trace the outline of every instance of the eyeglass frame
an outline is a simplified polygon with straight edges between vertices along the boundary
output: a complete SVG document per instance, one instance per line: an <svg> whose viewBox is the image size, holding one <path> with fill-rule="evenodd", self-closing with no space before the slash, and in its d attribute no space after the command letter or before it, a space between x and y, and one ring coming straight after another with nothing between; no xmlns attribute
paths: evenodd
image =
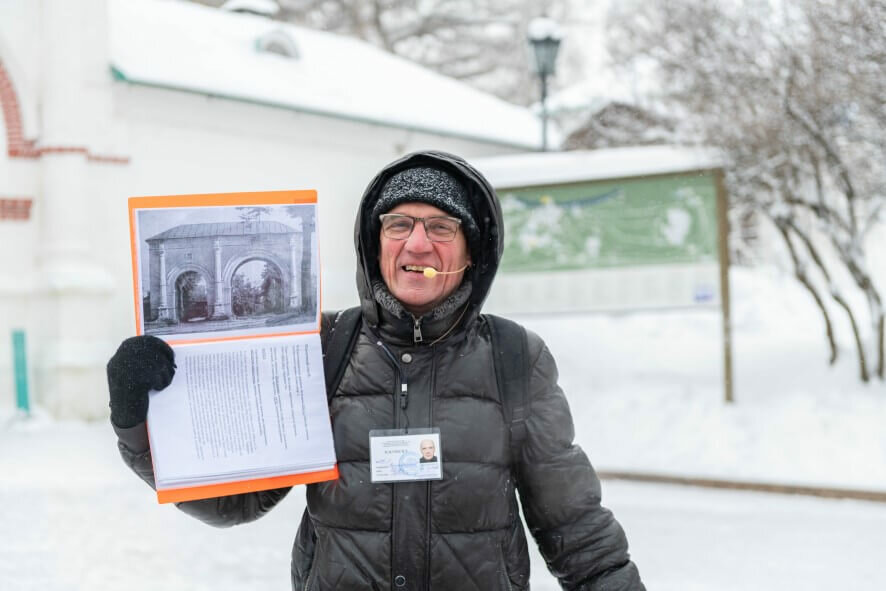
<svg viewBox="0 0 886 591"><path fill-rule="evenodd" d="M424 227L426 237L430 242L441 243L448 243L454 241L462 224L462 220L458 218L450 216L436 216L420 217L399 213L386 213L378 215L381 225L381 233L387 238L391 240L408 240L414 231L417 222L421 221ZM438 240L431 238L427 225L427 220L436 220L440 219L452 221L457 224L456 229L451 238L447 240ZM408 235L402 238L395 238L388 236L385 232L385 225L384 223L386 218L408 218L412 220L412 227Z"/></svg>

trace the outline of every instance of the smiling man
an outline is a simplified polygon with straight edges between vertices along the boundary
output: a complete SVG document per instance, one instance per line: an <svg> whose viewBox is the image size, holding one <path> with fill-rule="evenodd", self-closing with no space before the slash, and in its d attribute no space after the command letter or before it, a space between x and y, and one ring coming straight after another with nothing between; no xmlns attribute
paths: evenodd
<svg viewBox="0 0 886 591"><path fill-rule="evenodd" d="M380 224L378 236L380 280L374 280L373 293L381 305L398 316L404 308L416 321L439 306L463 284L464 273L471 263L467 235L475 242L479 239L479 230L472 214L465 190L452 175L433 167L414 167L398 172L387 181L370 214L370 223L378 219ZM464 283L462 294L447 305L447 309L467 299L470 283ZM375 226L370 231L375 234Z"/></svg>
<svg viewBox="0 0 886 591"><path fill-rule="evenodd" d="M338 386L328 394L340 479L307 486L307 507L292 550L292 586L295 591L343 590L428 591L455 590L509 591L529 589L529 556L517 499L518 493L527 524L550 570L566 590L643 591L622 527L601 504L601 484L583 451L573 443L573 423L551 354L539 336L526 331L523 381L528 403L520 437L513 437L504 394L497 384L496 365L502 350L493 344L493 320L480 313L502 257L504 224L498 198L485 178L461 158L441 152L419 152L404 157L382 169L365 190L357 215L355 238L358 261L359 325ZM165 386L174 371L172 350L153 337L137 337L126 341L108 365L112 415L124 460L151 484L151 457L143 436L148 389ZM178 504L180 509L213 525L226 526L254 520L267 512L289 492L287 488ZM402 473L398 482L384 481L370 457L370 449L395 449L420 445L421 457L408 450L401 459ZM421 461L429 457L436 459L435 470L420 469ZM436 434L428 447L426 433Z"/></svg>
<svg viewBox="0 0 886 591"><path fill-rule="evenodd" d="M382 278L391 295L412 313L419 316L431 310L461 284L463 271L470 263L466 242L463 234L459 232L460 220L431 205L420 203L404 203L379 216L382 223L380 262L380 267ZM442 280L428 282L442 270L445 275Z"/></svg>

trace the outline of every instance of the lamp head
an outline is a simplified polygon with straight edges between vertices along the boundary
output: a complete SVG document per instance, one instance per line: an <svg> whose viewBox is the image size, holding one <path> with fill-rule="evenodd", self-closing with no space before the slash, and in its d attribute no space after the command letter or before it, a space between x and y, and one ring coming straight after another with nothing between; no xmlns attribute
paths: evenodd
<svg viewBox="0 0 886 591"><path fill-rule="evenodd" d="M527 39L532 48L535 59L533 69L541 76L553 75L555 71L556 59L563 36L562 31L555 21L546 17L537 17L530 22L527 33Z"/></svg>

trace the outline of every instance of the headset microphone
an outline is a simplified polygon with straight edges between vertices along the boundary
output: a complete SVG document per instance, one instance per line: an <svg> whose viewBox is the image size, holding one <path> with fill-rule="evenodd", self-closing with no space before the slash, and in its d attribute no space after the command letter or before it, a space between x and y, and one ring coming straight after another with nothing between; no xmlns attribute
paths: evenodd
<svg viewBox="0 0 886 591"><path fill-rule="evenodd" d="M465 270L469 265L466 264L461 268L457 270L448 272L437 271L437 270L431 267L426 267L423 271L423 275L427 278L433 278L439 275L457 274Z"/></svg>

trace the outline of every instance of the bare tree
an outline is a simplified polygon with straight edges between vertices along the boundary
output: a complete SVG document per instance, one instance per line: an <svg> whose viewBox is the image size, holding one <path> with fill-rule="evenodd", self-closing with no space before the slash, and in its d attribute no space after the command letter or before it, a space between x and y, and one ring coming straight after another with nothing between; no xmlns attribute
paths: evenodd
<svg viewBox="0 0 886 591"><path fill-rule="evenodd" d="M536 81L528 65L529 61L526 32L529 20L544 14L562 21L569 19L569 0L276 0L281 9L274 18L311 28L354 36L447 76L461 80L477 88L518 104L529 104L537 99ZM225 0L191 0L209 6L221 6Z"/></svg>
<svg viewBox="0 0 886 591"><path fill-rule="evenodd" d="M652 65L659 76L661 93L644 106L654 112L668 112L679 121L679 137L722 148L729 160L726 179L732 202L731 220L769 219L784 241L797 278L821 310L832 363L839 357L832 318L835 311L846 315L853 334L861 380L868 381L873 373L884 379L884 315L882 299L868 265L865 248L870 232L882 222L886 201L886 79L886 2L882 0L797 0L780 4L765 0L725 2L714 0L674 0L667 2L623 2L611 13L611 53L626 70Z"/></svg>

